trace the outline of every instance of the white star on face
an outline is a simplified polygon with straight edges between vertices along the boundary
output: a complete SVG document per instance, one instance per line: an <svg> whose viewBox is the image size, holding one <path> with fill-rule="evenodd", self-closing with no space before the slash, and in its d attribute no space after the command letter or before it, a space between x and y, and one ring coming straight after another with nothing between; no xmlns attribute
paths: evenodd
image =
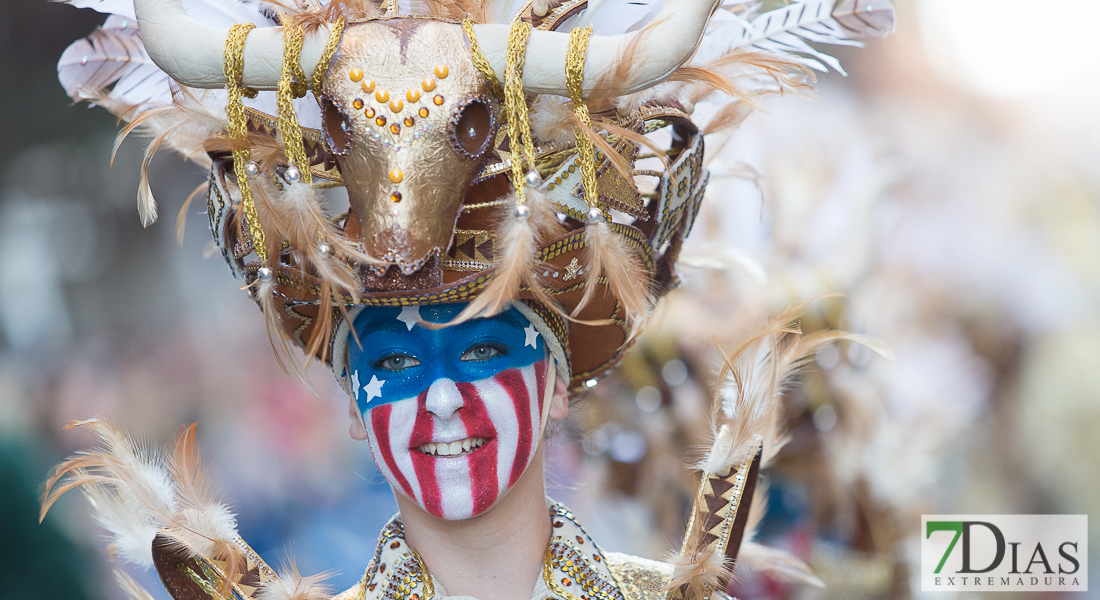
<svg viewBox="0 0 1100 600"><path fill-rule="evenodd" d="M357 402L359 398L360 388L359 378L358 376L358 372L357 370L353 372L351 380L352 380L355 399Z"/></svg>
<svg viewBox="0 0 1100 600"><path fill-rule="evenodd" d="M525 341L524 345L534 347L532 348L537 348L536 341L539 335L539 334L535 329L533 325L529 325L528 327L524 328L525 337Z"/></svg>
<svg viewBox="0 0 1100 600"><path fill-rule="evenodd" d="M380 398L382 395L381 390L385 382L384 380L380 380L374 375L372 375L371 381L362 387L363 391L365 391L367 395L366 401L368 404L375 398Z"/></svg>
<svg viewBox="0 0 1100 600"><path fill-rule="evenodd" d="M411 331L420 319L419 310L419 306L404 306L396 319L405 323L409 331Z"/></svg>

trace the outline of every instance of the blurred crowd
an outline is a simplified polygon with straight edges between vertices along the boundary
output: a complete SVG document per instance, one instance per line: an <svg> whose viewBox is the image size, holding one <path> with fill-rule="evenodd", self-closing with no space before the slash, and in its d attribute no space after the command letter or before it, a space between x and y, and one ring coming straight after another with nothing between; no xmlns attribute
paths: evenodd
<svg viewBox="0 0 1100 600"><path fill-rule="evenodd" d="M1055 44L1049 62L1081 61L1053 82L1028 61L993 78L972 66L1006 37L992 12L1028 9L1029 2L970 0L991 7L987 14L935 0L898 0L898 34L840 55L850 76L821 76L815 98L776 97L728 138L706 140L711 178L706 202L682 258L681 287L667 297L619 371L574 400L570 417L555 430L548 461L551 495L569 505L604 548L660 559L677 546L693 496L687 465L706 440L719 351L772 313L810 300L801 330L840 329L872 336L892 351L892 362L848 342L823 348L783 399L789 442L767 475L768 510L757 537L806 559L827 587L807 588L739 569L735 591L742 599L919 598L919 516L937 513L1100 513L1100 440L1090 432L1100 425L1100 236L1100 122L1088 104L1088 55ZM182 245L176 242L175 210L205 174L167 154L154 160L150 178L164 213L156 225L142 230L134 206L142 144L127 141L109 167L116 124L107 113L72 106L54 78L53 63L67 44L96 26L95 13L36 1L0 4L0 72L23 86L4 91L0 143L0 470L0 598L121 598L100 555L102 544L79 496L65 497L39 526L37 493L52 463L94 442L87 432L63 429L68 421L103 414L156 445L169 443L177 427L194 421L211 474L237 512L242 536L271 564L293 557L304 574L332 569L334 586L343 590L358 578L395 503L364 446L347 437L346 399L322 366L309 370L316 394L278 370L258 312L212 249L199 201L186 215ZM155 593L164 594L151 572L133 574Z"/></svg>

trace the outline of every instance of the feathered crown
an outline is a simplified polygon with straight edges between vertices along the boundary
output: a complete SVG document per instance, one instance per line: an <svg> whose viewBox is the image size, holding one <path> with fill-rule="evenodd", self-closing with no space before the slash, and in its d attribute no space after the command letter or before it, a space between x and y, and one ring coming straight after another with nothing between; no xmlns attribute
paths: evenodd
<svg viewBox="0 0 1100 600"><path fill-rule="evenodd" d="M533 0L514 6L512 0L381 0L280 0L262 1L102 0L94 7L112 14L102 28L69 48L59 66L59 76L72 97L100 103L130 121L123 134L139 129L153 135L145 163L163 142L210 169L205 191L211 230L231 269L262 306L273 340L292 342L339 367L347 335L338 332L358 307L470 302L458 320L490 315L518 303L546 335L575 388L608 373L625 352L658 298L675 286L677 254L698 213L708 177L703 165L704 136L740 123L761 95L808 87L810 70L840 65L806 42L857 45L855 35L882 35L892 30L893 12L887 0L803 0L758 16L753 2ZM695 104L719 91L726 95L704 129L691 120ZM144 173L138 203L144 224L156 219L156 210Z"/></svg>

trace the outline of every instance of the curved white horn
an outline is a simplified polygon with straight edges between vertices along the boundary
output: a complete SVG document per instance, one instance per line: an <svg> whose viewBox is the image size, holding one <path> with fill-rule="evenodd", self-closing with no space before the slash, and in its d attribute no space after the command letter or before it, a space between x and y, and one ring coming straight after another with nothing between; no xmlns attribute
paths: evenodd
<svg viewBox="0 0 1100 600"><path fill-rule="evenodd" d="M666 0L666 4L653 21L657 24L645 32L646 38L637 43L631 61L633 66L624 80L615 82L608 95L625 95L651 87L664 81L695 53L710 19L720 0ZM523 86L528 93L561 95L568 96L565 73L566 58L570 35L566 32L545 32L532 30L527 49L528 58L524 67ZM622 53L643 32L634 32L616 36L591 36L587 52L584 87L585 95L615 71ZM510 26L501 24L474 25L477 41L498 76L503 77L506 66L506 54Z"/></svg>
<svg viewBox="0 0 1100 600"><path fill-rule="evenodd" d="M224 87L224 48L228 30L200 23L189 17L184 8L181 0L134 0L134 7L144 45L154 63L174 79L189 87L212 89ZM283 28L271 27L258 27L249 33L245 47L243 81L245 86L257 89L275 89L281 72L283 48ZM328 28L306 36L301 57L302 70L309 76L321 58L328 36Z"/></svg>

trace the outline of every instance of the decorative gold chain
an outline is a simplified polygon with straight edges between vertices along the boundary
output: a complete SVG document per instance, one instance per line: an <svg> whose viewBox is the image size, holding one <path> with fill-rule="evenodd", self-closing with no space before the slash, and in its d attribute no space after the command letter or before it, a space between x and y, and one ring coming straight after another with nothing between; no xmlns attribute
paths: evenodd
<svg viewBox="0 0 1100 600"><path fill-rule="evenodd" d="M278 128L283 140L289 164L298 168L301 174L301 182L312 183L312 177L305 152L301 128L298 123L293 103L293 98L305 95L306 79L300 65L300 61L304 38L303 28L297 26L285 26L284 31L284 49L282 71L277 87Z"/></svg>
<svg viewBox="0 0 1100 600"><path fill-rule="evenodd" d="M421 556L414 550L412 554L416 561L423 576L424 588L424 600L431 600L435 594L434 585L432 578Z"/></svg>
<svg viewBox="0 0 1100 600"><path fill-rule="evenodd" d="M245 42L248 34L256 25L249 23L238 23L231 27L227 35L224 57L224 69L227 93L227 132L230 138L239 141L245 141L247 137L247 121L241 96L249 94L242 86L243 72L243 58ZM242 211L252 239L253 248L262 265L267 263L267 251L264 233L259 222L248 178L247 166L251 161L251 151L248 147L233 150L234 171L241 194Z"/></svg>
<svg viewBox="0 0 1100 600"><path fill-rule="evenodd" d="M525 206L524 188L525 184L524 158L530 170L535 170L534 150L528 117L528 109L523 89L522 80L527 43L531 29L530 24L517 19L512 22L507 48L504 98L510 138L513 187L516 193L516 206Z"/></svg>
<svg viewBox="0 0 1100 600"><path fill-rule="evenodd" d="M584 28L576 28L572 30L567 54L566 69L567 87L574 105L574 113L581 124L575 125L577 160L582 173L582 180L585 193L585 200L589 207L599 207L599 203L596 179L595 156L592 141L588 138L586 129L592 127L589 111L583 95L584 70L588 43L593 29L589 26Z"/></svg>
<svg viewBox="0 0 1100 600"><path fill-rule="evenodd" d="M346 24L346 18L342 16L332 25L329 35L329 39L315 68L310 83L310 88L316 95L321 93L325 75L333 58L341 40Z"/></svg>
<svg viewBox="0 0 1100 600"><path fill-rule="evenodd" d="M475 23L471 18L466 18L462 24L463 28L467 35L470 44L471 58L475 65L487 79L491 89L495 96L499 98L503 98L504 94L499 81L494 71L477 42L473 27Z"/></svg>

